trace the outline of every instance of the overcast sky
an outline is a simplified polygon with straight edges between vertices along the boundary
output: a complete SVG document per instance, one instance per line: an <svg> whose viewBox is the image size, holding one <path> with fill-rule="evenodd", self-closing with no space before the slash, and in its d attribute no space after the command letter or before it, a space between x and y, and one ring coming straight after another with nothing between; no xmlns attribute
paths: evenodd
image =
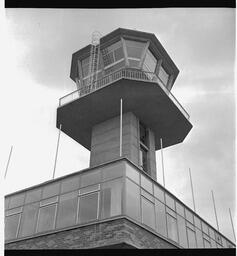
<svg viewBox="0 0 237 256"><path fill-rule="evenodd" d="M220 231L233 241L232 232L228 209L235 215L235 116L234 81L235 42L235 9L181 9L164 9L108 9L104 10L50 9L6 9L6 28L4 53L4 70L0 104L1 129L0 138L0 167L3 177L11 145L13 145L13 152L4 186L4 193L6 194L52 179L54 161L58 132L56 128L56 110L59 98L76 89L75 84L69 77L72 53L90 43L92 31L98 30L103 36L120 27L154 33L162 44L179 69L180 73L171 91L190 115L193 128L183 143L164 149L164 158L166 181L166 187L192 209L192 199L188 171L188 167L192 169L193 183L197 213L215 227L216 225L210 189L214 191ZM57 165L56 178L89 167L89 152L62 132ZM162 183L160 151L156 152L158 182Z"/></svg>

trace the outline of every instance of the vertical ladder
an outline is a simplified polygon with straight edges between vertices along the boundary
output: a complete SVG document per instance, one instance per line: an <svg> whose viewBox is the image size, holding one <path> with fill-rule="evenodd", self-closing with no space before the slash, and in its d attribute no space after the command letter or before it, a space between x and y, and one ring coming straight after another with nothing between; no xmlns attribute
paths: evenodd
<svg viewBox="0 0 237 256"><path fill-rule="evenodd" d="M90 53L89 72L90 76L89 81L89 92L95 90L96 88L97 79L98 75L98 71L100 55L100 34L98 31L94 31L92 35L92 40Z"/></svg>

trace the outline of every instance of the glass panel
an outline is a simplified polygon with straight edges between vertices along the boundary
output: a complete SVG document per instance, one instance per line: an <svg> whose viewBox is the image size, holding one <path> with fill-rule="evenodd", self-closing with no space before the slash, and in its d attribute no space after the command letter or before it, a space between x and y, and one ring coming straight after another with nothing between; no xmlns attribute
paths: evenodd
<svg viewBox="0 0 237 256"><path fill-rule="evenodd" d="M143 223L152 228L155 229L155 221L154 208L154 204L142 197L141 199L142 201L141 200L142 206L142 223Z"/></svg>
<svg viewBox="0 0 237 256"><path fill-rule="evenodd" d="M39 202L31 204L25 206L23 211L20 228L19 236L22 237L34 234L35 232L36 224L37 220L37 216L39 207Z"/></svg>
<svg viewBox="0 0 237 256"><path fill-rule="evenodd" d="M6 211L6 215L11 215L22 212L22 208L24 207L20 207L16 208Z"/></svg>
<svg viewBox="0 0 237 256"><path fill-rule="evenodd" d="M123 176L124 171L125 167L125 163L119 163L119 164L108 166L110 167L106 167L102 169L102 177L103 181L112 179L117 178Z"/></svg>
<svg viewBox="0 0 237 256"><path fill-rule="evenodd" d="M156 58L154 56L148 48L144 61L144 65L143 66L145 69L146 70L153 73L155 72L155 70L157 62Z"/></svg>
<svg viewBox="0 0 237 256"><path fill-rule="evenodd" d="M178 230L179 240L179 244L185 248L189 247L188 246L187 235L186 230L185 219L181 217L178 214L177 218Z"/></svg>
<svg viewBox="0 0 237 256"><path fill-rule="evenodd" d="M130 59L128 60L129 64L129 67L134 68L138 68L139 67L140 59L139 61L137 60Z"/></svg>
<svg viewBox="0 0 237 256"><path fill-rule="evenodd" d="M79 187L79 177L77 176L75 177L71 177L66 179L62 181L61 186L61 191L62 195L64 193L73 191L78 189Z"/></svg>
<svg viewBox="0 0 237 256"><path fill-rule="evenodd" d="M129 40L125 40L127 51L128 57L136 58L140 59L142 54L142 52L145 46L145 43L136 41Z"/></svg>
<svg viewBox="0 0 237 256"><path fill-rule="evenodd" d="M49 204L56 203L58 200L58 196L55 196L57 197L53 197L48 199L43 200L40 202L40 206L44 206Z"/></svg>
<svg viewBox="0 0 237 256"><path fill-rule="evenodd" d="M123 48L121 47L119 48L114 51L114 55L115 61L117 61L124 58Z"/></svg>
<svg viewBox="0 0 237 256"><path fill-rule="evenodd" d="M185 212L186 220L187 220L192 223L194 223L193 216L193 215L189 210L185 208Z"/></svg>
<svg viewBox="0 0 237 256"><path fill-rule="evenodd" d="M107 218L121 214L122 196L122 179L117 179L119 180L115 180L108 182L102 184L101 201L101 218Z"/></svg>
<svg viewBox="0 0 237 256"><path fill-rule="evenodd" d="M194 223L196 227L198 227L201 231L201 221L198 217L194 215Z"/></svg>
<svg viewBox="0 0 237 256"><path fill-rule="evenodd" d="M79 223L85 223L85 222L97 219L98 209L98 199L99 193L97 192L98 193L94 193L86 195L80 197L79 208Z"/></svg>
<svg viewBox="0 0 237 256"><path fill-rule="evenodd" d="M82 69L83 77L84 77L88 76L89 72L89 64L90 56L82 60L81 65L82 63Z"/></svg>
<svg viewBox="0 0 237 256"><path fill-rule="evenodd" d="M186 224L186 226L193 230L194 232L195 230L195 229L194 225L187 221Z"/></svg>
<svg viewBox="0 0 237 256"><path fill-rule="evenodd" d="M157 232L163 235L163 236L167 236L166 221L165 205L159 201L157 200L155 200L155 206L156 218L156 222Z"/></svg>
<svg viewBox="0 0 237 256"><path fill-rule="evenodd" d="M208 227L203 221L202 223L202 231L207 234L208 234Z"/></svg>
<svg viewBox="0 0 237 256"><path fill-rule="evenodd" d="M169 77L169 75L161 65L159 71L158 76L165 86L167 85Z"/></svg>
<svg viewBox="0 0 237 256"><path fill-rule="evenodd" d="M100 182L101 180L101 173L99 169L98 171L94 171L86 174L83 174L81 177L81 187L83 187L95 184Z"/></svg>
<svg viewBox="0 0 237 256"><path fill-rule="evenodd" d="M175 211L174 211L171 209L167 207L166 208L166 212L170 214L172 216L176 218L176 214Z"/></svg>
<svg viewBox="0 0 237 256"><path fill-rule="evenodd" d="M154 196L161 201L164 202L164 191L159 187L155 185L154 186Z"/></svg>
<svg viewBox="0 0 237 256"><path fill-rule="evenodd" d="M56 183L52 183L48 185L47 185L43 188L43 192L42 199L55 196L59 194L60 183L58 182Z"/></svg>
<svg viewBox="0 0 237 256"><path fill-rule="evenodd" d="M134 183L127 179L126 180L126 214L132 218L136 220L140 221L140 188Z"/></svg>
<svg viewBox="0 0 237 256"><path fill-rule="evenodd" d="M173 198L167 194L165 194L166 201L166 205L170 207L171 209L175 210L175 202Z"/></svg>
<svg viewBox="0 0 237 256"><path fill-rule="evenodd" d="M180 215L184 217L184 206L177 202L176 203L176 212Z"/></svg>
<svg viewBox="0 0 237 256"><path fill-rule="evenodd" d="M150 194L145 191L146 190L141 189L141 195L143 196L152 202L154 202L154 197Z"/></svg>
<svg viewBox="0 0 237 256"><path fill-rule="evenodd" d="M7 240L16 238L17 234L18 227L20 216L20 214L15 214L17 215L12 215L5 218L5 239Z"/></svg>
<svg viewBox="0 0 237 256"><path fill-rule="evenodd" d="M58 207L58 213L56 227L59 228L70 226L76 223L77 207L78 200L78 196L77 192L72 192L60 196Z"/></svg>
<svg viewBox="0 0 237 256"><path fill-rule="evenodd" d="M4 206L5 210L7 210L9 206L9 200L10 202L9 197L5 197L5 205Z"/></svg>
<svg viewBox="0 0 237 256"><path fill-rule="evenodd" d="M211 247L213 248L217 248L216 242L212 239L210 239L211 243Z"/></svg>
<svg viewBox="0 0 237 256"><path fill-rule="evenodd" d="M142 175L141 176L141 186L150 193L153 194L152 187L152 183L149 179Z"/></svg>
<svg viewBox="0 0 237 256"><path fill-rule="evenodd" d="M172 239L173 241L178 242L177 226L176 220L177 219L171 216L172 215L167 214L167 220L168 234L168 238Z"/></svg>
<svg viewBox="0 0 237 256"><path fill-rule="evenodd" d="M134 169L136 168L134 168L128 164L126 164L126 176L130 178L130 179L138 184L139 184L139 172Z"/></svg>
<svg viewBox="0 0 237 256"><path fill-rule="evenodd" d="M215 234L213 229L211 228L209 228L209 234L211 238L215 240Z"/></svg>
<svg viewBox="0 0 237 256"><path fill-rule="evenodd" d="M204 241L204 248L211 248L211 246L210 242L205 239L203 239Z"/></svg>
<svg viewBox="0 0 237 256"><path fill-rule="evenodd" d="M202 233L199 229L196 228L196 232L197 244L197 248L204 248L203 242Z"/></svg>
<svg viewBox="0 0 237 256"><path fill-rule="evenodd" d="M25 193L21 193L21 194L14 195L10 197L10 199L9 208L13 208L21 206L24 204Z"/></svg>
<svg viewBox="0 0 237 256"><path fill-rule="evenodd" d="M55 218L56 208L56 204L52 205L51 205L40 208L39 212L39 216L38 223L37 232L41 232L50 230L54 229Z"/></svg>
<svg viewBox="0 0 237 256"><path fill-rule="evenodd" d="M26 193L26 197L25 204L35 202L40 201L41 197L41 189L33 189L35 190L31 190Z"/></svg>
<svg viewBox="0 0 237 256"><path fill-rule="evenodd" d="M196 248L196 245L195 232L188 228L187 227L188 242L189 248Z"/></svg>
<svg viewBox="0 0 237 256"><path fill-rule="evenodd" d="M98 191L100 188L100 184L96 184L98 185L94 185L86 187L87 188L80 189L79 193L80 195L88 193L95 191Z"/></svg>
<svg viewBox="0 0 237 256"><path fill-rule="evenodd" d="M104 68L105 67L111 64L124 58L124 55L122 46L122 42L120 41L119 41L115 43L106 48L101 51L102 52L102 56L104 64Z"/></svg>

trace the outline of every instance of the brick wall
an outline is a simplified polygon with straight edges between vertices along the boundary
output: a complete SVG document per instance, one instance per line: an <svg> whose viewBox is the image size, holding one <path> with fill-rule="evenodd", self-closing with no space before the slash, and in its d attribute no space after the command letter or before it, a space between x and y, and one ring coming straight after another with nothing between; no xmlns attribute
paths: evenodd
<svg viewBox="0 0 237 256"><path fill-rule="evenodd" d="M106 246L110 246L114 247L119 244L126 244L131 247L140 248L176 248L175 246L152 233L136 224L130 221L125 218L113 220L101 223L93 224L87 226L75 228L70 230L62 231L56 233L44 235L37 237L9 243L5 245L5 249L75 249L92 248Z"/></svg>

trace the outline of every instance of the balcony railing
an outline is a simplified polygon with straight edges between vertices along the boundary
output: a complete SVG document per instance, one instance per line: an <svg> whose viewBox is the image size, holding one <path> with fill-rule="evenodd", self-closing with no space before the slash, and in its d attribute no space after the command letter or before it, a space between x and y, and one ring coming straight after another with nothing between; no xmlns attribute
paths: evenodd
<svg viewBox="0 0 237 256"><path fill-rule="evenodd" d="M151 72L146 72L146 71L129 68L122 68L110 74L103 77L103 78L99 79L91 84L83 86L82 88L72 92L59 99L59 106L61 106L95 91L114 82L124 78L138 81L153 82L157 83L157 84L166 94L178 108L187 119L189 120L189 115L178 101L174 96L165 86L162 82L157 76L157 75Z"/></svg>

